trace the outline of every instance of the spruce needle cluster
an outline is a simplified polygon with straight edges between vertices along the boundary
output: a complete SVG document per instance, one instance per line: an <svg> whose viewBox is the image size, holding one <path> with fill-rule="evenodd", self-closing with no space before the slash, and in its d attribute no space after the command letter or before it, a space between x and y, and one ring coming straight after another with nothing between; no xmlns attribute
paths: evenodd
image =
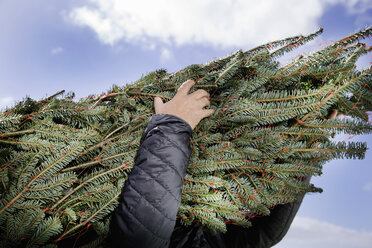
<svg viewBox="0 0 372 248"><path fill-rule="evenodd" d="M322 191L302 178L322 174L322 166L329 160L345 158L363 159L367 148L365 143L355 142L337 142L332 139L336 134L343 133L354 135L369 134L372 128L367 116L372 107L372 93L371 66L362 70L356 70L356 62L360 56L371 51L370 47L358 41L371 36L372 29L368 28L357 32L317 51L304 56L297 57L284 66L276 59L320 35L323 29L306 36L301 35L268 43L247 51L238 51L232 55L203 64L194 64L172 74L163 69L152 72L133 83L120 87L115 85L105 94L90 96L75 102L73 93L60 92L50 97L37 101L29 97L0 113L0 247L58 247L64 240L77 238L82 232L93 229L96 234L88 247L97 247L103 243L109 231L111 214L118 204L118 197L132 169L142 136L150 118L154 113L153 100L156 95L166 101L171 100L183 82L191 78L197 82L190 92L203 88L210 93L211 108L215 109L213 115L202 120L194 130L191 140L192 153L182 189L182 200L177 216L185 226L197 222L211 232L226 232L226 225L235 224L250 227L250 220L258 215L269 215L271 209L277 205L294 201L304 193ZM335 111L344 117L328 118Z"/></svg>

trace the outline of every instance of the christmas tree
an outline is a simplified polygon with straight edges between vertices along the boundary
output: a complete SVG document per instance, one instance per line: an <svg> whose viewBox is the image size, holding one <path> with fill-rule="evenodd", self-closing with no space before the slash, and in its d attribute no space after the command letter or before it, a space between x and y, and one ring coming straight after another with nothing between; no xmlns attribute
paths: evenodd
<svg viewBox="0 0 372 248"><path fill-rule="evenodd" d="M324 164L333 158L352 158L363 159L367 148L365 143L355 142L336 142L331 139L339 132L356 135L371 133L372 126L368 121L367 111L371 111L372 93L371 66L358 72L355 61L372 49L359 41L372 35L372 28L366 28L309 55L296 57L292 62L283 67L276 59L320 35L323 29L306 36L301 35L271 42L244 52L240 50L229 56L204 64L191 65L175 73L168 73L164 68L151 73L131 84L121 87L115 85L105 94L93 95L74 103L72 93L66 94L62 91L50 97L37 101L27 98L0 114L0 247L56 247L66 239L78 239L85 231L93 229L97 236L86 247L100 246L109 232L110 217L118 202L118 197L132 168L141 137L154 110L153 99L157 95L165 101L172 99L180 85L189 78L197 82L190 93L198 89L204 89L210 93L211 107L215 110L212 116L202 120L194 130L191 143L193 149L183 187L178 217L185 226L198 221L206 230L226 232L226 224L238 224L249 228L251 219L258 215L269 215L271 207L293 201L306 192L321 192L320 188L301 180L305 176L320 175ZM328 118L331 114L335 116L335 112L344 114L344 118Z"/></svg>

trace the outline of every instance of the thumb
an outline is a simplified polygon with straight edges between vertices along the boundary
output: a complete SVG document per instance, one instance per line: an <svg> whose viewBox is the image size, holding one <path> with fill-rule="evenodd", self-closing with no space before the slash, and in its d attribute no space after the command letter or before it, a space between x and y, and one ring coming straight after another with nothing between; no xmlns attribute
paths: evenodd
<svg viewBox="0 0 372 248"><path fill-rule="evenodd" d="M155 113L160 113L162 106L164 103L163 103L161 98L157 96L154 98L154 103Z"/></svg>

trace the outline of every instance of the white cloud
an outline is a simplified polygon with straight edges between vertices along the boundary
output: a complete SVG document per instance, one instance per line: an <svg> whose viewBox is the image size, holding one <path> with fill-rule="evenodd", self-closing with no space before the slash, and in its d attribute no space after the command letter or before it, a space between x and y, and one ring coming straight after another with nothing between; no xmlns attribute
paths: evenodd
<svg viewBox="0 0 372 248"><path fill-rule="evenodd" d="M56 55L62 52L63 52L63 48L61 47L55 47L57 48L53 48L51 51L51 54L54 55Z"/></svg>
<svg viewBox="0 0 372 248"><path fill-rule="evenodd" d="M160 60L163 62L165 62L171 59L173 56L172 52L169 49L163 48L160 55Z"/></svg>
<svg viewBox="0 0 372 248"><path fill-rule="evenodd" d="M90 4L72 9L67 15L70 21L78 25L91 28L103 43L113 45L122 40L144 46L151 47L154 42L161 42L178 45L191 44L202 44L226 47L246 47L294 35L312 33L319 29L318 23L325 10L329 6L339 3L345 5L350 12L363 12L372 6L370 0L304 0L300 1L294 0L263 0L259 1L249 0L190 0L186 1L162 0L139 0L135 1L123 0L89 0Z"/></svg>
<svg viewBox="0 0 372 248"><path fill-rule="evenodd" d="M363 187L363 190L368 191L372 191L372 182L370 182L366 183Z"/></svg>
<svg viewBox="0 0 372 248"><path fill-rule="evenodd" d="M372 9L372 2L369 0L323 0L326 2L332 4L343 4L346 8L348 13L351 14L357 14L364 13L370 9Z"/></svg>
<svg viewBox="0 0 372 248"><path fill-rule="evenodd" d="M364 230L357 230L310 218L297 216L294 220L290 229L284 239L274 248L299 248L297 247L306 248L351 248L349 247L358 248L368 248L372 247L372 233Z"/></svg>
<svg viewBox="0 0 372 248"><path fill-rule="evenodd" d="M5 109L5 107L10 106L14 103L14 98L10 96L7 97L1 98L0 99L0 110Z"/></svg>
<svg viewBox="0 0 372 248"><path fill-rule="evenodd" d="M144 44L143 47L143 49L152 51L156 49L156 45L153 43L147 43L149 44Z"/></svg>

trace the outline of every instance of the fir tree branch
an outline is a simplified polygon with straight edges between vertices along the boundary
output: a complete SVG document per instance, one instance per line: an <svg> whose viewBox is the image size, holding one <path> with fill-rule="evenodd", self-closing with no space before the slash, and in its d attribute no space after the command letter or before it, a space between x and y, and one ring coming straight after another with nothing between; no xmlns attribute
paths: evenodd
<svg viewBox="0 0 372 248"><path fill-rule="evenodd" d="M99 102L100 103L103 99L105 99L109 97L120 95L120 93L109 93L111 94L107 94L103 96L92 105L89 107L87 108L91 109L95 108Z"/></svg>
<svg viewBox="0 0 372 248"><path fill-rule="evenodd" d="M113 168L102 173L92 177L89 179L85 181L75 188L52 206L50 209L52 211L59 205L67 198L78 190L84 186L88 183L104 175L106 175L112 172L116 171L120 169L126 169L130 167L126 164L123 164L123 165Z"/></svg>
<svg viewBox="0 0 372 248"><path fill-rule="evenodd" d="M46 172L52 168L56 165L64 160L67 156L72 154L75 152L76 147L79 147L79 145L74 147L75 149L71 149L69 152L62 154L52 163L48 166L42 170L32 179L30 181L23 189L20 193L19 193L11 200L1 209L0 210L0 215L16 201L26 192L28 191L33 183Z"/></svg>
<svg viewBox="0 0 372 248"><path fill-rule="evenodd" d="M118 154L103 158L99 158L94 161L89 162L85 163L75 166L66 168L60 171L63 172L67 172L73 170L81 169L86 168L92 165L104 162L104 161L119 157L124 156L130 153L132 153L132 151L128 151L130 152L126 152ZM128 161L131 163L134 161L132 160ZM127 168L131 168L133 167L129 167Z"/></svg>
<svg viewBox="0 0 372 248"><path fill-rule="evenodd" d="M56 240L58 241L62 239L64 237L73 232L81 227L82 227L88 224L90 221L92 219L101 211L114 202L118 198L121 193L119 190L118 193L116 193L114 197L112 197L110 201L109 201L101 207L98 211L91 215L88 219L81 223L75 226L67 231L66 231Z"/></svg>
<svg viewBox="0 0 372 248"><path fill-rule="evenodd" d="M61 90L52 95L39 101L39 103L47 102L59 95L63 94L65 91L66 90Z"/></svg>

